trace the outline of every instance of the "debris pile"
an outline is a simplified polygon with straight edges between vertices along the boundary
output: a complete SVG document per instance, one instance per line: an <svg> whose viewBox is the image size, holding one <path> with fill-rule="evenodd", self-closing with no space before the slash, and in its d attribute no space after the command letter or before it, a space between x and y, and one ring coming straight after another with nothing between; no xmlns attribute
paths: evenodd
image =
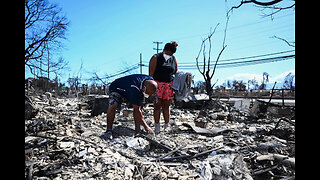
<svg viewBox="0 0 320 180"><path fill-rule="evenodd" d="M25 121L25 179L176 179L216 179L220 180L235 179L295 179L295 129L294 120L286 117L278 117L260 116L251 116L247 107L245 111L220 101L215 101L206 105L202 105L200 109L194 108L180 109L173 105L171 109L170 127L164 130L162 125L165 120L161 119L161 132L155 136L151 136L144 133L135 134L132 109L123 106L116 115L113 130L114 137L111 141L104 138L106 127L106 113L102 111L101 114L92 113L92 107L95 102L94 98L87 96L83 98L61 98L48 95L32 96L25 99L32 108L25 109L32 112ZM152 104L147 104L142 111L147 122L154 129Z"/></svg>

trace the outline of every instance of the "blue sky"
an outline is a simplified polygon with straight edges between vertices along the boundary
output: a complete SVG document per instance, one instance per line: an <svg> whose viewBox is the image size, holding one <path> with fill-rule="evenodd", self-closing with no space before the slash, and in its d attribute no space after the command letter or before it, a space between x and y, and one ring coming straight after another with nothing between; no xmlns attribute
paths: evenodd
<svg viewBox="0 0 320 180"><path fill-rule="evenodd" d="M222 46L223 32L226 20L226 10L240 2L230 0L226 2L222 0L164 0L160 1L150 0L55 0L54 2L61 8L71 22L67 35L67 40L63 41L65 48L60 54L69 64L70 70L61 77L61 82L66 82L69 76L74 76L78 73L81 62L83 62L82 83L86 83L85 79L91 78L94 71L101 77L107 74L113 74L139 63L140 53L142 53L142 62L147 65L152 55L156 53L154 41L164 42L159 47L163 48L164 44L173 40L177 41L179 45L175 55L181 70L192 72L195 81L203 80L202 76L195 67L191 69L183 69L183 63L195 64L195 59L199 51L202 41L216 25L220 23L212 39L213 50L212 55L215 59ZM260 55L291 50L295 50L282 41L271 37L276 36L291 41L295 41L295 11L291 9L275 14L272 21L270 17L262 18L263 12L268 13L250 4L246 4L231 13L227 32L226 43L227 47L221 56L220 60ZM295 74L295 59L276 62L246 66L217 69L212 81L218 85L233 79L246 81L255 78L260 82L264 71L270 74L270 83L283 81L284 76L290 72ZM143 66L143 73L148 75L148 68ZM139 68L129 73L140 73ZM120 74L107 82L112 81Z"/></svg>

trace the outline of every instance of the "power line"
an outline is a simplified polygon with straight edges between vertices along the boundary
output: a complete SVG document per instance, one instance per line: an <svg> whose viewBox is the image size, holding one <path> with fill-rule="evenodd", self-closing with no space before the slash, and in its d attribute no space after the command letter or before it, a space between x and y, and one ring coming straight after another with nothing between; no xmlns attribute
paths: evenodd
<svg viewBox="0 0 320 180"><path fill-rule="evenodd" d="M258 64L274 62L287 60L295 58L295 55L288 55L286 56L281 56L269 58L258 59L245 61L236 62L224 63L217 63L217 67L215 68L225 68L238 67L243 66L254 65ZM177 67L180 69L197 69L197 68L196 64L192 65L183 65ZM203 65L199 65L200 68L203 68ZM215 64L210 64L210 67L214 65Z"/></svg>
<svg viewBox="0 0 320 180"><path fill-rule="evenodd" d="M286 51L271 53L260 55L250 56L238 58L229 59L221 60L217 64L217 68L228 68L235 67L252 65L266 63L281 61L287 60L295 58L294 54L271 57L256 59L256 58L269 56L272 55L277 55L286 53L295 51L293 50L288 50L290 51ZM192 63L190 62L187 63L178 63L178 68L181 69L197 69L196 61ZM200 68L203 68L203 62L198 62ZM215 62L210 62L210 67L214 66ZM148 67L148 65L142 65Z"/></svg>
<svg viewBox="0 0 320 180"><path fill-rule="evenodd" d="M287 60L295 58L294 54L282 56L272 57L267 58L257 59L242 61L238 61L236 60L250 59L254 58L267 56L285 53L289 52L293 52L295 50L288 50L290 51L285 51L260 55L246 57L229 59L225 60L220 60L220 63L217 64L217 68L228 68L244 66L260 64L265 63L275 62ZM99 79L103 80L112 78L137 69L142 67L143 66L147 67L149 66L141 63L137 63L130 66L123 70L118 71L112 74L99 78ZM179 70L180 69L189 69L187 70L197 69L197 67L195 63L193 64L188 64L178 65ZM90 78L88 79L83 79L86 80L99 80L94 78ZM203 66L200 62L198 67L203 68ZM213 62L211 65L210 63L210 67L214 65ZM229 62L229 61L233 61L234 62Z"/></svg>
<svg viewBox="0 0 320 180"><path fill-rule="evenodd" d="M100 78L103 79L108 79L116 76L121 75L123 74L131 71L139 68L139 64L135 64L134 67L132 67L118 73L117 73Z"/></svg>
<svg viewBox="0 0 320 180"><path fill-rule="evenodd" d="M294 50L287 50L289 51L284 51L272 53L264 54L260 55L250 56L238 58L227 59L223 60L219 60L219 62L223 62L232 61L241 60L255 58L267 56L273 55L286 53L296 51ZM182 62L178 64L186 65L190 64L194 64L194 62ZM204 62L198 62L199 64Z"/></svg>
<svg viewBox="0 0 320 180"><path fill-rule="evenodd" d="M100 76L99 79L104 80L105 79L109 79L123 74L139 68L140 64L138 63L136 64L134 64L130 66L124 70L118 71L110 75L106 75L106 76L100 78ZM99 78L93 77L91 78L83 79L88 81L94 80L98 80L98 79Z"/></svg>
<svg viewBox="0 0 320 180"><path fill-rule="evenodd" d="M236 26L232 26L227 29L227 32L232 31L235 29L240 29L248 26L252 26L258 24L268 21L271 21L268 19L263 19L263 20L251 22L248 22L248 23ZM195 34L187 36L179 37L173 39L179 40L192 38L206 35L209 33L202 33L200 34ZM294 15L294 13L290 13L292 14L286 14L278 17L273 21L275 21L279 20L288 16ZM251 36L255 34L261 34L261 32L260 31L255 33L245 31L245 34L249 34L245 36L246 37ZM157 43L157 48L152 48L158 52L158 51L162 49L159 48L159 44L163 43L161 42L156 42L156 41L152 43ZM95 65L94 67L100 67L105 65L110 62L106 62L99 65ZM263 28L262 32L267 31L273 30L273 28ZM244 36L243 34L239 34L238 32L237 37L231 39L236 39ZM217 33L220 32L224 31L222 30L218 30ZM129 54L135 53L137 52L135 51ZM275 29L278 30L279 28ZM243 48L248 48L246 47L245 47ZM285 22L287 22L286 20ZM230 36L229 34L228 36ZM165 41L167 41L166 39ZM243 49L242 47L241 49Z"/></svg>
<svg viewBox="0 0 320 180"><path fill-rule="evenodd" d="M248 56L244 57L236 58L229 59L219 60L219 62L224 62L233 61L242 60L255 58L269 56L274 55L287 53L296 51L294 50L287 50L289 51L284 51L271 53L258 55L252 56ZM178 63L178 65L195 65L195 62L180 62L182 63ZM203 64L203 61L199 61L198 64ZM147 64L149 62L142 62ZM214 63L216 62L211 62Z"/></svg>

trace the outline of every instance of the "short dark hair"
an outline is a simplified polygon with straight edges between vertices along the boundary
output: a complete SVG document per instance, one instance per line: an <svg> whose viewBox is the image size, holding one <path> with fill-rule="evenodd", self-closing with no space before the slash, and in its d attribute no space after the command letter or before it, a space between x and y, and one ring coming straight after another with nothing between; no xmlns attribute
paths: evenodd
<svg viewBox="0 0 320 180"><path fill-rule="evenodd" d="M171 51L171 52L175 53L177 48L176 48L178 45L179 44L175 41L171 41L170 43L166 43L164 49L162 50L167 51Z"/></svg>

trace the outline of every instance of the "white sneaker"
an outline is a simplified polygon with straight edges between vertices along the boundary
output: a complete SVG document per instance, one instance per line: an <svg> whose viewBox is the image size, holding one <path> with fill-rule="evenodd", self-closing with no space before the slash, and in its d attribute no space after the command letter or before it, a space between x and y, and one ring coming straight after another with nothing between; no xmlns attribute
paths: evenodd
<svg viewBox="0 0 320 180"><path fill-rule="evenodd" d="M157 134L160 132L160 123L155 123L155 128L154 133Z"/></svg>

